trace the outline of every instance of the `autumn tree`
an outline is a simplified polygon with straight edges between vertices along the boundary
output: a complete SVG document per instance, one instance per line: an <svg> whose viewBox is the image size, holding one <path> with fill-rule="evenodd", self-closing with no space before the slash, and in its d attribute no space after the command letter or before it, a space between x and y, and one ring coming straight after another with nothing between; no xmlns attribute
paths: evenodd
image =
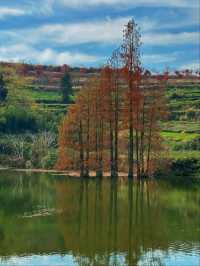
<svg viewBox="0 0 200 266"><path fill-rule="evenodd" d="M155 167L155 162L159 160L159 156L160 156L163 150L162 139L160 132L161 132L161 122L167 118L168 114L167 104L166 100L165 93L166 82L168 77L168 72L163 75L158 75L156 78L156 83L148 87L148 91L146 93L146 106L145 104L146 112L146 121L145 125L146 137L146 170L145 174L149 176L153 171Z"/></svg>
<svg viewBox="0 0 200 266"><path fill-rule="evenodd" d="M128 155L128 174L129 178L133 178L134 172L134 119L135 115L134 111L136 111L136 120L138 119L138 115L139 87L139 83L141 78L140 73L140 44L141 46L140 39L140 34L137 25L134 20L130 20L124 30L124 38L123 43L121 49L122 50L121 55L124 62L124 66L125 78L128 87L127 96L127 104L128 128L129 132ZM139 169L138 164L138 131L136 130L136 146L137 166L137 170ZM136 128L139 126L136 124ZM138 123L138 121L135 122Z"/></svg>
<svg viewBox="0 0 200 266"><path fill-rule="evenodd" d="M121 93L120 89L121 65L121 59L119 49L118 49L113 52L111 57L108 61L108 65L103 69L101 75L102 89L104 96L104 100L105 110L106 117L105 118L109 126L109 132L110 139L109 141L110 145L109 150L110 148L110 171L112 177L118 177L118 164L119 158L118 147L119 133L120 111L120 103Z"/></svg>
<svg viewBox="0 0 200 266"><path fill-rule="evenodd" d="M59 133L59 159L57 163L57 167L60 169L65 169L70 170L77 169L78 165L76 164L77 160L77 156L79 144L78 133L77 128L78 130L77 115L77 107L78 106L74 105L68 109L68 114L64 119L61 124Z"/></svg>
<svg viewBox="0 0 200 266"><path fill-rule="evenodd" d="M105 100L105 96L103 88L103 84L102 79L100 80L96 78L92 78L90 87L91 91L90 92L92 96L92 120L91 126L92 128L92 135L94 136L93 141L93 145L95 156L95 164L94 162L97 177L102 177L103 175L103 166L104 156L105 134L105 104L106 106Z"/></svg>
<svg viewBox="0 0 200 266"><path fill-rule="evenodd" d="M58 163L59 168L63 169L64 168L77 170L77 166L80 171L80 176L84 177L85 176L89 176L89 170L90 150L92 149L90 145L91 129L90 123L91 115L91 105L89 92L89 88L85 88L84 94L82 90L77 96L76 104L72 105L68 110L68 116L64 119L60 129L59 145L60 147L59 155L60 159Z"/></svg>

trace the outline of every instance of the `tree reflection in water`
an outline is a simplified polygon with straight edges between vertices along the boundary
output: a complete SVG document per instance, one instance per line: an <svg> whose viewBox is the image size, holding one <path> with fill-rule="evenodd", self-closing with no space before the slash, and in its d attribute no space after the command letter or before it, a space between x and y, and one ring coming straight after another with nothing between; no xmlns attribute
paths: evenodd
<svg viewBox="0 0 200 266"><path fill-rule="evenodd" d="M167 208L162 211L162 194L158 190L156 182L152 181L141 181L136 183L131 180L123 181L114 179L103 181L100 179L90 180L86 179L79 182L79 194L73 187L70 181L66 181L65 184L58 184L66 189L57 195L59 199L65 199L63 204L68 211L63 213L60 217L61 228L65 239L66 250L71 250L77 262L81 265L137 265L141 263L141 258L143 261L143 265L162 265L162 258L154 251L159 250L166 252L170 247L170 243L168 230L170 219L166 220L165 215L170 215L170 211ZM65 216L70 216L72 223L65 223L66 219ZM73 214L68 212L73 204ZM77 208L74 209L75 203L77 199ZM62 207L61 201L58 201L58 205ZM163 218L163 211L166 212ZM74 199L74 203L69 199Z"/></svg>
<svg viewBox="0 0 200 266"><path fill-rule="evenodd" d="M125 179L83 179L49 176L47 174L27 176L23 174L8 173L0 178L0 265L6 261L11 264L10 259L20 260L22 258L31 265L34 265L34 259L42 260L43 256L47 260L49 265L55 258L55 263L78 265L129 265L148 266L173 265L176 255L176 264L185 265L184 260L191 266L196 265L200 254L199 236L200 202L199 188L175 188L166 183L151 181L136 182Z"/></svg>

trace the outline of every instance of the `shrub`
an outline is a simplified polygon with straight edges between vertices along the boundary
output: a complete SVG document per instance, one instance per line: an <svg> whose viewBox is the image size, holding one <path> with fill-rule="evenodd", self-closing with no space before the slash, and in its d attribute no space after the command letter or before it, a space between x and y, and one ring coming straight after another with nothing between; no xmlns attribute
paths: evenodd
<svg viewBox="0 0 200 266"><path fill-rule="evenodd" d="M187 158L189 159L179 159L175 161L172 162L171 169L175 174L182 175L184 176L196 173L200 170L200 164L199 160L191 158Z"/></svg>
<svg viewBox="0 0 200 266"><path fill-rule="evenodd" d="M33 168L53 168L55 164L56 160L56 146L57 144L56 139L56 135L52 133L48 132L41 132L43 133L34 134L6 135L2 135L0 139L0 160L2 165L7 166L24 168L24 167L28 169Z"/></svg>
<svg viewBox="0 0 200 266"><path fill-rule="evenodd" d="M35 114L29 109L28 109L22 105L20 106L21 105L16 106L8 105L1 110L0 128L0 132L9 133L18 133L26 131L32 131L36 132L38 127L37 125L37 121L36 114Z"/></svg>

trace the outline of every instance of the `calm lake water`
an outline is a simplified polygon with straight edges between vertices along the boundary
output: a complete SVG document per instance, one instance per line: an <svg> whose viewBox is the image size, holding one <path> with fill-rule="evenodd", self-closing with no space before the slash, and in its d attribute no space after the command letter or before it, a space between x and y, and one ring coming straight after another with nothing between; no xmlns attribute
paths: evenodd
<svg viewBox="0 0 200 266"><path fill-rule="evenodd" d="M54 266L65 265L69 266L78 265L130 265L147 266L151 265L168 266L200 266L200 188L185 188L173 187L166 183L151 181L138 184L126 180L112 181L107 179L102 181L96 179L83 180L47 174L30 174L0 171L0 265L10 266L15 265Z"/></svg>

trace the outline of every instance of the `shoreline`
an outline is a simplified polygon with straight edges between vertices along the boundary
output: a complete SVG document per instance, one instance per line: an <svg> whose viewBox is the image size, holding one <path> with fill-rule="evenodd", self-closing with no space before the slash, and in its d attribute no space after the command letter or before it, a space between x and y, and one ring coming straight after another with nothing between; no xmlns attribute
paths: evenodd
<svg viewBox="0 0 200 266"><path fill-rule="evenodd" d="M38 169L34 168L32 169L18 168L0 167L0 174L1 176L1 172L6 171L26 173L28 174L35 173L41 174L44 173L50 174L50 175L59 177L59 176L75 178L83 178L84 180L84 177L80 177L80 172L78 171L68 171L64 170L48 169ZM182 174L180 179L180 175L174 175L166 177L166 176L161 174L160 177L156 176L152 177L149 178L152 179L156 179L172 181L176 182L177 181L181 182L186 181L196 180L196 181L200 182L200 173L199 175L197 171L197 174L192 174L188 177L190 178L184 178L184 180ZM121 180L128 180L128 173L123 172L119 172L117 177ZM96 172L92 170L87 178L97 178L96 176ZM104 172L102 178L111 178L110 172ZM137 181L136 175L134 175L133 180Z"/></svg>
<svg viewBox="0 0 200 266"><path fill-rule="evenodd" d="M59 175L73 177L80 177L80 175L79 171L67 171L63 170L49 169L38 169L34 168L32 169L28 169L22 168L23 169L18 168L0 167L0 171L9 171L18 172L35 173L50 173L55 175ZM118 177L121 177L128 178L128 174L126 173L119 172L118 175ZM96 173L95 171L91 171L89 175L89 177L96 177ZM104 172L103 175L103 177L110 177L110 173L108 172Z"/></svg>

